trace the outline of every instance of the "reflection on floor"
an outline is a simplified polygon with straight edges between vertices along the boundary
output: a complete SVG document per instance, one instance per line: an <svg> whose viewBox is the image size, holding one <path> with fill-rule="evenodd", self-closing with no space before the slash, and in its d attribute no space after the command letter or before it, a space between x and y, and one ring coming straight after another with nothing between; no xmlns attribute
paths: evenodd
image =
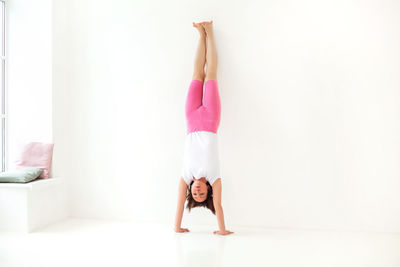
<svg viewBox="0 0 400 267"><path fill-rule="evenodd" d="M158 224L137 224L125 222L79 219L70 219L28 234L8 233L0 233L0 267L39 267L116 266L188 266L192 267L201 266L206 267L219 266L240 267L247 266L328 267L332 266L351 267L363 266L396 267L400 266L400 234L303 230L263 229L232 227L233 235L219 236L213 234L214 227L200 226L193 226L189 228L191 232L182 234L174 233L171 226Z"/></svg>

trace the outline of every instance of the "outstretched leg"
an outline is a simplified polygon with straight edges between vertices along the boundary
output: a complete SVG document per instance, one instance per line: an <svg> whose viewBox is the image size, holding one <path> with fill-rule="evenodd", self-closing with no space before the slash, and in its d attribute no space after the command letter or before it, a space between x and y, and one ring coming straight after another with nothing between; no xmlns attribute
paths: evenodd
<svg viewBox="0 0 400 267"><path fill-rule="evenodd" d="M206 33L204 28L201 23L194 23L193 21L193 26L197 28L200 34L200 38L198 42L197 52L196 53L194 65L194 71L192 79L194 80L198 80L202 82L204 82L204 78L205 74L204 69L206 61Z"/></svg>
<svg viewBox="0 0 400 267"><path fill-rule="evenodd" d="M198 44L197 51L195 56L194 69L192 80L190 84L186 99L186 106L185 108L187 117L190 117L192 112L196 110L202 106L203 90L203 86L205 73L204 71L206 51L206 34L204 29L201 23L194 23L193 21L193 26L197 28L200 34L200 38Z"/></svg>
<svg viewBox="0 0 400 267"><path fill-rule="evenodd" d="M214 38L213 29L213 25L212 21L208 22L203 22L202 24L205 30L207 36L206 55L206 61L207 63L205 81L212 80L217 80L217 65L218 61L216 48Z"/></svg>

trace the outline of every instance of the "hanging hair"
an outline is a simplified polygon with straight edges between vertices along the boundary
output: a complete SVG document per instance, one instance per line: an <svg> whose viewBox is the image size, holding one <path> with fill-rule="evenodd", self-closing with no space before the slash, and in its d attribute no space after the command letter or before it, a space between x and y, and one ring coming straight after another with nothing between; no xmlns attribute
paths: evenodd
<svg viewBox="0 0 400 267"><path fill-rule="evenodd" d="M191 190L192 185L194 182L193 180L188 187L186 199L187 199L187 203L186 207L189 211L189 213L191 209L197 207L203 207L208 208L215 216L215 210L213 202L213 199L212 188L209 182L208 181L206 182L207 188L207 195L206 199L202 202L199 202L195 201L192 195Z"/></svg>

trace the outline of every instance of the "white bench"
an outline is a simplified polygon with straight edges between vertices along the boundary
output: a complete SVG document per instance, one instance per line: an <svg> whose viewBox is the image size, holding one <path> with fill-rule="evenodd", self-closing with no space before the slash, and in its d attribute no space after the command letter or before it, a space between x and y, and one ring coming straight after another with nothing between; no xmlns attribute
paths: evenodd
<svg viewBox="0 0 400 267"><path fill-rule="evenodd" d="M21 232L29 233L36 229L67 218L68 214L67 199L67 187L64 179L55 176L54 178L38 179L28 183L0 183L0 231Z"/></svg>

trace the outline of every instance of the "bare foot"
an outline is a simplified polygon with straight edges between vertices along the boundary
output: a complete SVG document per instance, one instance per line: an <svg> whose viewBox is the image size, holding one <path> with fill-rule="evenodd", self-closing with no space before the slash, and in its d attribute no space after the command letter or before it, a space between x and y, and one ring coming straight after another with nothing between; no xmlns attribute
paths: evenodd
<svg viewBox="0 0 400 267"><path fill-rule="evenodd" d="M206 22L201 22L201 24L203 27L207 35L211 35L213 33L212 29L213 31L213 22L212 20L208 22L204 21Z"/></svg>
<svg viewBox="0 0 400 267"><path fill-rule="evenodd" d="M197 28L197 29L199 32L201 36L205 37L206 35L206 33L204 27L203 28L202 23L197 23L193 22L193 27Z"/></svg>

